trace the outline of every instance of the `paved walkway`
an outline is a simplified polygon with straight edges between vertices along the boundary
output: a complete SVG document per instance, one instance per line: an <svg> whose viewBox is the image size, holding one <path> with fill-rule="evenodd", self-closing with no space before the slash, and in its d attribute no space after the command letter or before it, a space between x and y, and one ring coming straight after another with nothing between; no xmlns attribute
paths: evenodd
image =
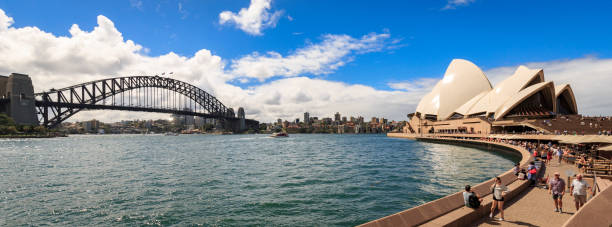
<svg viewBox="0 0 612 227"><path fill-rule="evenodd" d="M568 190L563 198L563 213L554 212L554 204L552 199L552 195L548 194L548 189L537 187L530 187L512 200L504 204L504 221L499 221L486 217L475 223L475 226L561 226L576 212L573 197L569 195ZM562 163L560 166L555 159L547 167L543 176L548 175L553 178L554 172L558 172L562 175L560 177L566 181L568 174L572 174L578 173L578 169L574 165ZM496 218L500 216L499 211L496 211Z"/></svg>

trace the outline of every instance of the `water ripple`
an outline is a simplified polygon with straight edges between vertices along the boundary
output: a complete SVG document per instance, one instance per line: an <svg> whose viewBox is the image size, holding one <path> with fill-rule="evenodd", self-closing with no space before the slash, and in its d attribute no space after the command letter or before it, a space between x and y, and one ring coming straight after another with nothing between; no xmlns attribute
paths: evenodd
<svg viewBox="0 0 612 227"><path fill-rule="evenodd" d="M295 135L282 139L271 139L264 135L240 135L224 136L202 135L183 135L175 137L140 135L122 135L86 136L45 139L0 139L0 214L4 219L0 225L18 226L43 225L82 226L90 225L109 226L246 226L353 226L430 201L460 190L466 184L475 184L510 169L516 157L473 149L390 138L380 135Z"/></svg>

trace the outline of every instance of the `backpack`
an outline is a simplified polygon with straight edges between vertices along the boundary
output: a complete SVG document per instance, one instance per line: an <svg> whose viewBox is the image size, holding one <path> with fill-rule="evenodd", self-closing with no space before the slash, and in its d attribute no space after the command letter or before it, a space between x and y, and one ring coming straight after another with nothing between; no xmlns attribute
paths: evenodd
<svg viewBox="0 0 612 227"><path fill-rule="evenodd" d="M480 202L478 198L476 197L474 193L471 193L468 198L468 204L470 208L478 208L480 206Z"/></svg>
<svg viewBox="0 0 612 227"><path fill-rule="evenodd" d="M537 169L535 168L532 169L528 172L531 174L536 174L537 173Z"/></svg>

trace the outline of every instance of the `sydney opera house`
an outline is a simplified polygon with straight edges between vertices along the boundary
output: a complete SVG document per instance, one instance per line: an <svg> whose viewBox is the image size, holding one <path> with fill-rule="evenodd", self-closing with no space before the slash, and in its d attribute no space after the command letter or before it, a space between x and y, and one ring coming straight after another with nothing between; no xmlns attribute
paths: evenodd
<svg viewBox="0 0 612 227"><path fill-rule="evenodd" d="M421 99L414 113L408 114L409 121L404 129L404 133L465 133L488 134L498 132L522 132L547 130L537 124L543 122L542 119L552 119L562 115L576 115L578 111L576 101L570 85L566 84L557 85L552 81L545 81L543 69L530 69L524 66L519 66L513 74L493 87L482 70L470 61L459 59L455 59L450 63L443 77L435 86L432 91Z"/></svg>

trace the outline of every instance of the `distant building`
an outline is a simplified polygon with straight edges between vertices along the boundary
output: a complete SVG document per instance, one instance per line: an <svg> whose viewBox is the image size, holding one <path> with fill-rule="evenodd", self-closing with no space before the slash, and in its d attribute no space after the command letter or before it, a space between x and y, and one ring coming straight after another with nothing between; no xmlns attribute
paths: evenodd
<svg viewBox="0 0 612 227"><path fill-rule="evenodd" d="M322 121L326 124L332 124L332 122L333 122L331 118L323 118Z"/></svg>
<svg viewBox="0 0 612 227"><path fill-rule="evenodd" d="M304 123L308 125L308 124L312 123L310 121L310 116L308 112L305 112L304 115Z"/></svg>
<svg viewBox="0 0 612 227"><path fill-rule="evenodd" d="M337 112L334 116L334 121L336 122L340 122L341 120L341 116L339 112Z"/></svg>
<svg viewBox="0 0 612 227"><path fill-rule="evenodd" d="M82 122L82 125L83 129L87 132L95 132L99 129L100 125L100 123L98 120L92 119L94 120L86 121Z"/></svg>
<svg viewBox="0 0 612 227"><path fill-rule="evenodd" d="M300 120L301 119L297 118L295 120L295 124L299 124Z"/></svg>
<svg viewBox="0 0 612 227"><path fill-rule="evenodd" d="M277 119L277 121L278 125L282 125L283 122L282 119L278 118L280 119Z"/></svg>
<svg viewBox="0 0 612 227"><path fill-rule="evenodd" d="M342 118L342 123L346 123L347 122L347 118L348 117L344 116Z"/></svg>

